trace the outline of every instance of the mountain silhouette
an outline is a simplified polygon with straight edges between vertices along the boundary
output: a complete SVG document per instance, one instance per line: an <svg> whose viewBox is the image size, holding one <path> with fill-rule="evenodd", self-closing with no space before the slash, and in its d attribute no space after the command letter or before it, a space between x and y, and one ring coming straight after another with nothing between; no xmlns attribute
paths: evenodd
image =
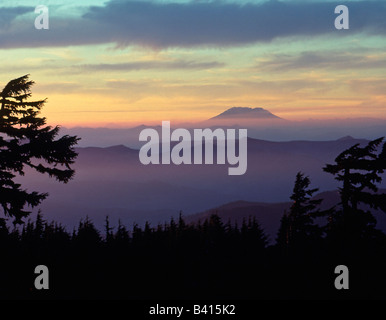
<svg viewBox="0 0 386 320"><path fill-rule="evenodd" d="M301 141L275 142L248 138L248 168L246 174L241 176L227 176L227 165L142 165L138 157L139 151L122 145L116 145L104 148L98 147L75 148L79 155L74 167L76 171L75 179L67 184L57 184L49 178L29 170L19 180L30 190L49 190L50 195L39 208L48 219L59 220L70 228L78 223L80 217L89 216L99 228L103 228L105 214L110 215L112 222L121 219L123 223L130 225L134 222L141 223L148 219L153 223L162 223L172 215L177 215L181 210L185 216L221 206L226 203L241 200L253 202L275 203L288 201L296 174L300 169L310 176L313 185L322 191L337 189L337 183L321 169L325 164L333 161L338 153L357 143L366 144L368 140L358 139L348 139L329 141ZM283 212L280 208L278 215Z"/></svg>
<svg viewBox="0 0 386 320"><path fill-rule="evenodd" d="M238 107L233 107L229 109L216 116L209 119L209 120L232 119L281 119L281 118L273 114L267 110L263 108Z"/></svg>
<svg viewBox="0 0 386 320"><path fill-rule="evenodd" d="M269 238L269 243L274 243L275 238L280 224L280 220L284 213L288 213L293 202L274 202L270 203L266 202L242 201L233 201L195 214L187 215L184 220L189 223L193 223L202 222L213 214L218 215L224 223L229 222L233 224L236 223L240 226L244 221L248 221L249 217L255 217L262 226ZM340 202L339 190L332 190L318 193L313 198L313 200L323 199L319 209L326 210ZM386 215L379 210L368 208L376 218L377 222L377 229L386 230ZM378 193L385 193L386 189L380 189ZM325 225L325 221L322 223L323 218L320 222Z"/></svg>

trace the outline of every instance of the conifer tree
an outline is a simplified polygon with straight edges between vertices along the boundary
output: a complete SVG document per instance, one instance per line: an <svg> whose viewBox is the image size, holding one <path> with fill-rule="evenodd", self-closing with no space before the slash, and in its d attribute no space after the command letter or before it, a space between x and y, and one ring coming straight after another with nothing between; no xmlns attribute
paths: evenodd
<svg viewBox="0 0 386 320"><path fill-rule="evenodd" d="M279 246L289 246L294 247L301 246L319 238L322 233L320 228L314 224L314 218L318 216L320 213L316 208L321 203L321 199L318 200L312 199L313 194L319 190L317 188L309 189L310 179L302 173L298 171L296 178L292 194L290 198L293 202L291 207L289 213L284 215L281 220L281 225L278 233L277 242Z"/></svg>
<svg viewBox="0 0 386 320"><path fill-rule="evenodd" d="M185 230L186 226L185 222L182 215L182 211L181 210L179 214L178 225L178 231L180 234Z"/></svg>
<svg viewBox="0 0 386 320"><path fill-rule="evenodd" d="M375 234L376 219L369 210L360 207L360 204L365 205L369 208L379 209L386 212L386 194L378 194L378 189L377 185L382 181L382 174L386 168L386 143L380 148L384 138L380 138L369 142L365 147L360 147L360 144L356 144L350 148L344 151L336 157L335 164L327 164L323 170L334 175L336 180L343 184L339 189L341 202L330 217L329 230L330 235L354 239L360 239L366 237L371 237L371 234Z"/></svg>
<svg viewBox="0 0 386 320"><path fill-rule="evenodd" d="M285 211L280 221L280 226L277 235L276 241L278 245L283 246L288 246L289 242L290 226L290 224L288 216L286 211Z"/></svg>
<svg viewBox="0 0 386 320"><path fill-rule="evenodd" d="M257 220L255 216L254 216L250 223L249 232L251 236L251 242L254 246L256 249L261 250L265 248L268 243L268 238L259 222Z"/></svg>
<svg viewBox="0 0 386 320"><path fill-rule="evenodd" d="M82 245L87 246L91 248L100 244L101 240L100 231L96 229L96 228L93 223L89 218L87 215L85 221L80 221L76 236L75 235L75 240L78 244L82 246Z"/></svg>
<svg viewBox="0 0 386 320"><path fill-rule="evenodd" d="M32 192L22 189L20 185L13 180L18 175L24 175L26 166L30 167L41 173L45 173L61 182L67 183L74 176L74 171L70 167L77 155L73 148L79 139L75 136L65 136L58 138L59 126L53 127L46 125L46 118L39 116L41 110L47 100L28 101L31 96L31 88L35 82L29 80L29 74L9 82L0 93L0 203L6 216L13 217L15 223L22 223L22 219L31 213L23 208L27 205L33 207L38 205L47 197L47 193Z"/></svg>
<svg viewBox="0 0 386 320"><path fill-rule="evenodd" d="M133 243L137 244L140 243L143 237L143 233L141 228L139 227L137 223L133 223L132 236Z"/></svg>
<svg viewBox="0 0 386 320"><path fill-rule="evenodd" d="M106 243L110 243L113 238L113 233L112 231L114 228L110 226L109 216L107 215L105 218L105 239Z"/></svg>
<svg viewBox="0 0 386 320"><path fill-rule="evenodd" d="M118 227L114 237L115 241L120 243L124 243L128 244L130 239L128 230L126 228L121 222L120 218L118 221Z"/></svg>
<svg viewBox="0 0 386 320"><path fill-rule="evenodd" d="M36 218L34 232L34 238L37 240L41 239L43 236L44 227L45 221L44 221L40 210L39 210L37 215Z"/></svg>
<svg viewBox="0 0 386 320"><path fill-rule="evenodd" d="M2 218L0 218L0 242L6 238L7 236L8 238L9 233L8 226L7 228L6 220Z"/></svg>
<svg viewBox="0 0 386 320"><path fill-rule="evenodd" d="M145 226L143 232L143 241L144 245L149 246L151 246L153 238L153 228L151 228L150 224L147 220L145 223Z"/></svg>

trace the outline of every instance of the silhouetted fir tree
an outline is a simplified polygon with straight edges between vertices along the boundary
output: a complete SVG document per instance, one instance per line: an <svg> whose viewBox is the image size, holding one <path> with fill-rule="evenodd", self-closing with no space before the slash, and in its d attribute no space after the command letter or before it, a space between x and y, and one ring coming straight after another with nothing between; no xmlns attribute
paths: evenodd
<svg viewBox="0 0 386 320"><path fill-rule="evenodd" d="M224 226L225 233L228 235L232 234L233 230L232 223L231 224L231 219L229 218L227 222Z"/></svg>
<svg viewBox="0 0 386 320"><path fill-rule="evenodd" d="M144 231L144 235L150 236L151 232L152 234L152 229L150 225L150 223L151 222L147 221L145 223Z"/></svg>
<svg viewBox="0 0 386 320"><path fill-rule="evenodd" d="M152 247L153 241L153 228L151 228L150 224L147 220L145 223L145 226L143 232L143 239L144 245L149 246L147 247Z"/></svg>
<svg viewBox="0 0 386 320"><path fill-rule="evenodd" d="M186 227L186 225L182 215L182 211L181 210L179 214L178 225L178 231L180 234L184 232Z"/></svg>
<svg viewBox="0 0 386 320"><path fill-rule="evenodd" d="M241 230L240 228L241 234L244 237L247 232L248 227L247 226L246 218L244 217L243 217L242 221Z"/></svg>
<svg viewBox="0 0 386 320"><path fill-rule="evenodd" d="M222 222L220 217L216 214L211 214L209 218L205 221L204 226L204 236L209 249L215 252L216 250L221 248L222 247L225 236L224 226Z"/></svg>
<svg viewBox="0 0 386 320"><path fill-rule="evenodd" d="M287 248L289 244L290 224L290 222L286 210L281 218L280 223L280 225L277 234L276 243L277 245L282 247Z"/></svg>
<svg viewBox="0 0 386 320"><path fill-rule="evenodd" d="M43 236L44 226L46 222L44 221L40 210L39 210L36 217L34 229L33 234L34 232L33 238L36 240L40 240Z"/></svg>
<svg viewBox="0 0 386 320"><path fill-rule="evenodd" d="M231 219L228 219L227 223L224 225L224 229L226 241L226 244L225 244L229 249L229 250L233 252L238 244L239 239L238 236L237 232L232 224Z"/></svg>
<svg viewBox="0 0 386 320"><path fill-rule="evenodd" d="M177 246L180 251L188 250L192 252L196 252L197 247L197 243L199 239L196 235L196 230L194 230L190 224L186 224L186 223L182 215L182 212L180 212L178 221L177 230Z"/></svg>
<svg viewBox="0 0 386 320"><path fill-rule="evenodd" d="M113 234L112 230L115 228L111 227L110 226L109 217L110 216L106 215L105 220L105 239L106 243L110 243L111 242L113 238Z"/></svg>
<svg viewBox="0 0 386 320"><path fill-rule="evenodd" d="M158 223L157 227L153 229L153 239L154 245L156 249L161 254L162 249L165 249L165 239L164 224Z"/></svg>
<svg viewBox="0 0 386 320"><path fill-rule="evenodd" d="M132 234L132 238L133 244L142 244L143 234L142 229L137 225L139 224L135 223L133 225Z"/></svg>
<svg viewBox="0 0 386 320"><path fill-rule="evenodd" d="M261 253L266 247L268 243L268 239L260 225L255 217L248 216L248 221L243 217L242 223L239 236L240 240L241 251L243 255L248 255L252 257L257 254Z"/></svg>
<svg viewBox="0 0 386 320"><path fill-rule="evenodd" d="M202 230L202 224L201 220L197 220L199 221L196 223L196 228L200 233Z"/></svg>
<svg viewBox="0 0 386 320"><path fill-rule="evenodd" d="M284 248L292 248L309 246L317 240L321 238L322 234L322 229L314 223L314 219L321 215L320 211L316 209L321 203L322 199L314 200L312 198L313 194L319 190L317 188L309 189L310 179L299 171L296 176L293 192L290 198L293 202L290 208L288 215L283 216L281 220L281 225L278 232L277 239L277 246Z"/></svg>
<svg viewBox="0 0 386 320"><path fill-rule="evenodd" d="M377 185L382 181L382 174L386 168L386 143L384 143L380 152L379 150L384 138L380 138L369 142L365 147L360 147L360 144L356 144L338 155L335 160L335 164L327 164L323 170L334 175L336 180L342 183L342 187L339 188L340 194L340 203L333 210L333 214L330 215L328 226L328 237L337 241L345 241L354 243L358 241L369 239L375 236L382 236L380 232L375 229L376 224L376 220L370 211L360 204L367 206L367 208L379 209L386 212L386 194L378 194L378 189Z"/></svg>
<svg viewBox="0 0 386 320"><path fill-rule="evenodd" d="M237 221L235 221L234 228L233 229L235 234L239 235L240 233L240 229L239 229Z"/></svg>
<svg viewBox="0 0 386 320"><path fill-rule="evenodd" d="M10 234L6 221L6 219L0 218L0 252L2 252L0 255L0 263L3 258L4 260L4 252L5 250L9 250L9 248L11 240Z"/></svg>
<svg viewBox="0 0 386 320"><path fill-rule="evenodd" d="M50 244L58 250L57 246L64 246L70 243L70 234L66 231L65 227L60 224L56 222L53 221L49 223L47 221L44 226L43 237L43 239L45 242Z"/></svg>
<svg viewBox="0 0 386 320"><path fill-rule="evenodd" d="M8 233L7 241L5 241L9 244L9 248L13 249L12 248L12 246L18 246L16 245L20 244L21 238L21 234L18 228L14 225L13 229Z"/></svg>
<svg viewBox="0 0 386 320"><path fill-rule="evenodd" d="M243 217L241 226L240 231L240 237L242 248L243 249L241 253L246 254L246 252L249 252L248 235L248 227L246 219L246 217Z"/></svg>
<svg viewBox="0 0 386 320"><path fill-rule="evenodd" d="M266 248L266 247L268 243L268 238L260 224L257 220L258 219L254 216L252 219L251 224L249 231L251 239L251 241L255 249L261 251Z"/></svg>
<svg viewBox="0 0 386 320"><path fill-rule="evenodd" d="M28 101L31 96L31 88L34 82L29 80L29 74L13 80L6 85L0 93L0 195L0 203L6 216L14 217L14 223L22 223L22 219L29 215L30 211L23 210L26 205L34 207L47 197L48 193L29 192L22 189L20 184L14 181L16 174L24 175L25 167L30 167L41 173L47 173L50 177L54 177L59 181L66 183L73 177L74 171L70 167L77 155L73 148L79 138L66 135L58 139L59 127L46 126L46 119L38 116L46 100Z"/></svg>
<svg viewBox="0 0 386 320"><path fill-rule="evenodd" d="M168 226L169 233L173 236L175 236L177 230L177 226L173 217L171 217L170 222Z"/></svg>
<svg viewBox="0 0 386 320"><path fill-rule="evenodd" d="M9 234L9 230L7 226L6 221L4 218L0 218L0 241L1 241L7 238Z"/></svg>
<svg viewBox="0 0 386 320"><path fill-rule="evenodd" d="M23 225L23 227L21 237L22 241L23 241L26 243L31 242L29 243L34 242L35 238L35 233L34 226L33 222L29 219L28 219L27 223Z"/></svg>
<svg viewBox="0 0 386 320"><path fill-rule="evenodd" d="M214 235L217 236L223 235L224 231L224 225L221 219L217 213L215 214L210 215L208 222L208 224L209 232Z"/></svg>
<svg viewBox="0 0 386 320"><path fill-rule="evenodd" d="M114 239L115 243L124 244L129 244L130 238L129 233L125 226L123 225L122 224L120 218L118 221L118 227L116 232L114 236Z"/></svg>
<svg viewBox="0 0 386 320"><path fill-rule="evenodd" d="M155 228L156 237L159 241L160 240L162 239L162 235L164 231L164 227L163 225L159 223L157 226L156 230Z"/></svg>
<svg viewBox="0 0 386 320"><path fill-rule="evenodd" d="M84 221L80 221L78 229L74 239L76 244L82 247L88 246L89 248L93 248L101 244L101 240L100 231L96 229L92 221L87 216L85 220Z"/></svg>
<svg viewBox="0 0 386 320"><path fill-rule="evenodd" d="M171 217L170 222L167 226L168 241L168 245L170 250L174 250L176 249L177 233L177 225L173 217Z"/></svg>

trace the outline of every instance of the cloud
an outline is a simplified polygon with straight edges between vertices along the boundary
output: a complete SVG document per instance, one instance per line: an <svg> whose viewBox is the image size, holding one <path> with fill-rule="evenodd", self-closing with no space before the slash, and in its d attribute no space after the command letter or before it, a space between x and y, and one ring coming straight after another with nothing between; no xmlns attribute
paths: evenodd
<svg viewBox="0 0 386 320"><path fill-rule="evenodd" d="M349 81L349 84L353 91L358 92L363 92L368 94L375 95L386 96L386 79L357 79Z"/></svg>
<svg viewBox="0 0 386 320"><path fill-rule="evenodd" d="M34 12L34 8L30 7L22 6L18 6L20 7L6 7L0 8L0 28L4 29L9 27L12 21L14 21L17 17L22 15L26 13Z"/></svg>
<svg viewBox="0 0 386 320"><path fill-rule="evenodd" d="M333 88L336 88L336 84L315 79L301 78L303 79L272 81L252 81L244 80L205 84L199 84L167 82L163 81L115 80L107 81L107 87L111 93L113 89L115 94L132 95L132 94L145 96L165 96L169 98L180 97L199 97L204 98L211 102L214 99L234 99L236 96L239 100L242 96L265 95L272 95L276 97L300 94L303 94L304 90L312 91L316 93L325 93Z"/></svg>
<svg viewBox="0 0 386 320"><path fill-rule="evenodd" d="M32 21L14 22L9 31L0 33L0 40L3 48L81 45L107 43L114 43L118 46L138 45L156 48L209 46L216 47L237 46L260 42L265 42L282 37L330 35L342 36L362 32L375 35L386 35L386 3L382 1L365 1L347 2L350 12L350 30L337 31L334 27L335 16L334 11L336 4L324 1L314 2L299 1L293 2L284 2L273 0L258 4L249 3L242 5L234 3L216 1L208 2L194 1L186 3L164 3L144 1L112 0L104 6L89 6L84 14L76 18L62 19L54 16L50 22L50 30L34 30ZM4 14L0 12L1 19L5 21Z"/></svg>
<svg viewBox="0 0 386 320"><path fill-rule="evenodd" d="M319 68L323 69L342 70L347 69L351 70L356 69L375 69L386 68L386 58L385 54L375 55L358 54L349 52L325 51L322 53L309 51L311 52L302 52L296 55L280 54L272 55L266 60L262 61L257 64L256 68L260 70L271 71L287 71L299 69L314 69Z"/></svg>
<svg viewBox="0 0 386 320"><path fill-rule="evenodd" d="M100 64L85 64L81 65L73 66L73 69L77 69L81 72L88 71L126 71L149 70L159 69L162 70L175 70L179 69L192 70L202 70L215 68L222 67L226 64L214 61L212 62L201 62L182 60L177 60L175 61L141 61L122 63L116 63L108 64L104 63Z"/></svg>
<svg viewBox="0 0 386 320"><path fill-rule="evenodd" d="M83 92L87 92L83 85L84 84L72 82L52 82L50 83L37 83L35 89L34 89L36 93L41 94L48 95L52 93L66 94L70 94L85 91Z"/></svg>
<svg viewBox="0 0 386 320"><path fill-rule="evenodd" d="M207 70L215 68L220 68L225 66L225 63L214 61L204 62L200 62L192 60L157 61L156 60L146 61L140 61L117 63L82 64L64 66L59 65L56 60L50 59L42 59L40 64L16 64L0 66L0 72L12 72L27 73L33 71L42 69L41 65L44 65L44 71L57 74L59 73L64 74L82 74L85 72L115 72L113 71L124 72L150 70Z"/></svg>

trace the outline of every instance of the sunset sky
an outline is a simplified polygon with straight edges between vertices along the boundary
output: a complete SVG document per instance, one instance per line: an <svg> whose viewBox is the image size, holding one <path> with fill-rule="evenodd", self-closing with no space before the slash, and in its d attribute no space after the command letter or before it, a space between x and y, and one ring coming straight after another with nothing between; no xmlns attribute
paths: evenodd
<svg viewBox="0 0 386 320"><path fill-rule="evenodd" d="M34 99L49 98L42 114L52 123L68 126L121 126L165 120L178 121L194 121L210 118L232 106L262 107L281 117L292 120L361 117L386 118L386 0L330 2L325 0L289 1L198 1L60 0L52 1L36 0L2 0L0 4L0 87L10 80L28 73L36 83L33 92ZM350 11L350 30L335 30L335 6L345 3ZM49 7L49 30L38 30L34 28L35 8L39 3Z"/></svg>

